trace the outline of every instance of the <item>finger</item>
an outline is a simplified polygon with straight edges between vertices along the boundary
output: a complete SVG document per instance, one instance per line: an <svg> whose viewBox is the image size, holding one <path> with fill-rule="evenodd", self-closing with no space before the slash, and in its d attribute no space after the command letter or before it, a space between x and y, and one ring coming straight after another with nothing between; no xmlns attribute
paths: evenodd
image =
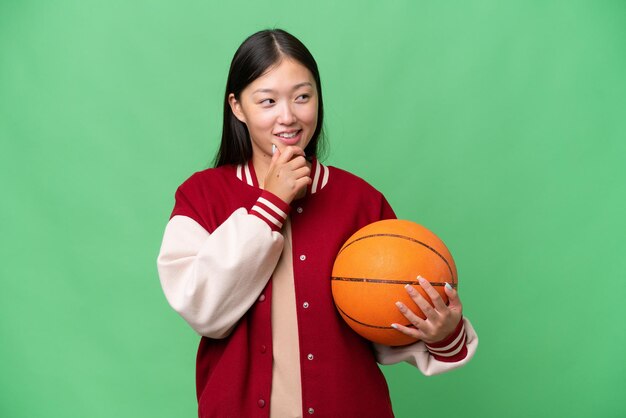
<svg viewBox="0 0 626 418"><path fill-rule="evenodd" d="M448 308L441 297L441 296L427 280L421 276L416 276L421 286L430 298L436 310L440 312L445 312Z"/></svg>
<svg viewBox="0 0 626 418"><path fill-rule="evenodd" d="M422 333L417 329L412 327L408 327L400 324L394 323L391 326L391 327L404 334L411 337L419 340L422 339Z"/></svg>
<svg viewBox="0 0 626 418"><path fill-rule="evenodd" d="M423 312L427 319L435 319L438 317L438 313L422 295L411 285L407 284L405 288L407 292L412 299Z"/></svg>
<svg viewBox="0 0 626 418"><path fill-rule="evenodd" d="M307 162L305 158L303 156L295 155L294 156L288 163L286 163L287 167L288 167L293 170L303 167L307 166Z"/></svg>
<svg viewBox="0 0 626 418"><path fill-rule="evenodd" d="M281 155L280 149L273 144L273 151L272 158L270 163L271 165L276 163L276 162L279 158Z"/></svg>
<svg viewBox="0 0 626 418"><path fill-rule="evenodd" d="M296 156L300 156L304 157L305 156L304 151L302 148L295 146L286 146L282 151L282 153L281 162L286 163L291 160Z"/></svg>
<svg viewBox="0 0 626 418"><path fill-rule="evenodd" d="M448 308L454 310L461 312L462 312L462 304L458 295L458 293L452 286L447 283L446 283L445 287L445 291L449 299L449 303Z"/></svg>
<svg viewBox="0 0 626 418"><path fill-rule="evenodd" d="M304 177L297 179L295 183L295 189L297 190L301 190L302 188L306 188L308 185L312 183L312 181L310 177Z"/></svg>
<svg viewBox="0 0 626 418"><path fill-rule="evenodd" d="M304 149L298 146L293 145L288 147L288 148L292 148L294 151L294 155L300 155L304 157L306 156Z"/></svg>
<svg viewBox="0 0 626 418"><path fill-rule="evenodd" d="M278 152L282 153L286 147L285 146L281 141L275 140L277 141L272 140L271 142L272 146L272 155Z"/></svg>
<svg viewBox="0 0 626 418"><path fill-rule="evenodd" d="M396 305L398 309L410 322L412 324L418 329L422 327L425 321L418 316L403 303L398 301Z"/></svg>
<svg viewBox="0 0 626 418"><path fill-rule="evenodd" d="M310 177L310 175L311 169L307 166L306 165L304 166L294 170L293 172L296 178L297 179L305 177Z"/></svg>

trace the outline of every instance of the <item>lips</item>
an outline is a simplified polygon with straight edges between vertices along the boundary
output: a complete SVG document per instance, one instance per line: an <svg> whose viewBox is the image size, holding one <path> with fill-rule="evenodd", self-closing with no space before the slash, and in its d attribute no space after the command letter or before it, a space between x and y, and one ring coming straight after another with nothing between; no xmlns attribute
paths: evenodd
<svg viewBox="0 0 626 418"><path fill-rule="evenodd" d="M274 136L280 140L282 142L287 145L293 145L299 142L302 136L302 130L300 129L301 130L286 132L282 132L279 134L274 134Z"/></svg>

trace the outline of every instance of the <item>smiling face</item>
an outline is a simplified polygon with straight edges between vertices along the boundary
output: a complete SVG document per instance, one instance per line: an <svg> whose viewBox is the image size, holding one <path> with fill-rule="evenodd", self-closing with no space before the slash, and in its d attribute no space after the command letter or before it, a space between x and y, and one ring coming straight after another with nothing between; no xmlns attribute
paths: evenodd
<svg viewBox="0 0 626 418"><path fill-rule="evenodd" d="M272 67L265 73L243 89L238 100L233 94L229 94L229 102L234 115L246 125L251 139L254 160L272 158L272 143L281 150L290 145L295 145L304 149L312 138L317 126L318 104L318 99L315 81L310 71L297 61L284 57L278 64Z"/></svg>

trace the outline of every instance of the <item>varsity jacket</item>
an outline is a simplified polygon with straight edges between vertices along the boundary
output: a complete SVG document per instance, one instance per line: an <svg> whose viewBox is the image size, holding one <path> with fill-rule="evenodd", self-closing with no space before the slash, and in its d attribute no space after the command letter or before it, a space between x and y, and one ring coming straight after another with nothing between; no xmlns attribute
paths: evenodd
<svg viewBox="0 0 626 418"><path fill-rule="evenodd" d="M366 341L351 330L337 313L332 300L330 279L333 262L341 245L358 229L370 223L396 217L383 195L361 179L340 169L325 166L313 159L311 176L313 180L304 198L293 201L291 207L272 194L259 188L252 164L214 168L195 173L177 189L174 209L166 229L158 261L161 283L169 303L202 336L197 354L196 381L199 417L268 417L272 378L272 350L270 308L272 293L270 278L281 254L283 239L280 231L287 216L291 216L293 267L299 338L303 416L384 418L393 416L387 385L377 363L390 364L407 360L427 375L439 373L465 364L474 353L478 340L468 320L462 320L453 334L443 341L428 347L422 342L399 348L386 347Z"/></svg>

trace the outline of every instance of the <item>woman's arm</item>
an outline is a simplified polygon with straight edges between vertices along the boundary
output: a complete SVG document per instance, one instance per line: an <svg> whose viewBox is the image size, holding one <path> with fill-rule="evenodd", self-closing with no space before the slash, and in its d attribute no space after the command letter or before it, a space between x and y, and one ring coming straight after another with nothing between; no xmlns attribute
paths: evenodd
<svg viewBox="0 0 626 418"><path fill-rule="evenodd" d="M428 345L422 341L405 346L397 347L391 347L373 343L378 363L388 365L406 361L419 369L424 375L429 376L446 372L465 365L475 354L478 344L478 337L468 318L462 318L460 325L451 335L439 344Z"/></svg>
<svg viewBox="0 0 626 418"><path fill-rule="evenodd" d="M224 338L229 335L233 327L258 298L271 276L282 252L283 240L280 230L288 212L288 206L274 195L265 191L250 211L243 208L238 209L211 234L189 216L176 215L172 217L166 228L157 263L161 284L169 304L200 334L212 338Z"/></svg>

